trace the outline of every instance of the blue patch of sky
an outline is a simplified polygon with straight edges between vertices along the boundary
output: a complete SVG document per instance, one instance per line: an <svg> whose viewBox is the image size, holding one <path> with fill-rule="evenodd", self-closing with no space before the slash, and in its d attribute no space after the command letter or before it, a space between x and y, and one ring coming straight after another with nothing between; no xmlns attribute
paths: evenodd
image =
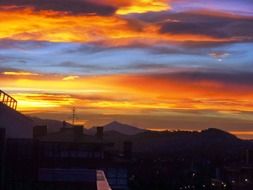
<svg viewBox="0 0 253 190"><path fill-rule="evenodd" d="M253 49L253 43L242 43L219 46L214 48L198 48L193 51L191 48L185 48L181 51L177 51L178 47L175 46L175 52L171 51L170 53L160 53L154 52L148 48L104 48L94 45L71 43L44 43L36 48L32 48L31 44L27 49L25 43L23 48L4 49L0 49L0 57L11 57L5 64L1 63L1 67L17 69L45 73L68 74L74 74L87 75L141 72L146 72L145 67L134 67L135 64L142 65L140 64L161 65L165 65L169 67L190 68L199 68L220 70L229 69L246 71L253 70L252 65L253 55L250 50ZM221 63L218 59L211 56L209 54L214 52L222 52L230 54L223 59ZM167 47L173 50L173 46L169 45ZM33 45L37 45L35 41ZM164 45L162 47L167 48Z"/></svg>

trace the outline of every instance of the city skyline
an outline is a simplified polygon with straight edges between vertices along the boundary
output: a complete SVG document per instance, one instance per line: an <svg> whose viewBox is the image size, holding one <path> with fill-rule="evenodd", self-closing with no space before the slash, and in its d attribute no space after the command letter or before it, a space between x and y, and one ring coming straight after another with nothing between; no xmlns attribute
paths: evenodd
<svg viewBox="0 0 253 190"><path fill-rule="evenodd" d="M71 120L71 111L73 107L77 108L78 119L88 127L105 123L116 120L141 127L158 130L165 129L199 130L211 127L218 128L231 132L243 138L253 138L253 99L253 56L251 52L253 45L253 2L249 0L238 1L232 0L199 0L195 1L177 0L142 0L132 1L100 0L96 1L88 0L71 0L67 1L53 0L42 1L18 0L6 0L0 2L0 85L2 89L18 100L18 110L25 114L47 118L63 120Z"/></svg>

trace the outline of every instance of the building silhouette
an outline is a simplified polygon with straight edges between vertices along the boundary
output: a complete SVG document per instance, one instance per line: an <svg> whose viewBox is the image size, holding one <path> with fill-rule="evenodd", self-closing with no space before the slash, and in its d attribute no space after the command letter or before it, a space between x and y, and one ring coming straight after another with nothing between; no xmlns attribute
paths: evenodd
<svg viewBox="0 0 253 190"><path fill-rule="evenodd" d="M83 132L83 126L78 126L66 127L65 121L62 127L58 132L52 133L48 133L47 126L33 126L34 122L16 110L17 102L8 95L1 91L0 112L0 180L1 184L0 188L4 190L32 190L49 189L66 190L70 189L103 190L110 190L111 186L115 189L127 189L127 169L116 159L112 152L114 144L103 140L103 128L98 128L98 132L95 136L85 135ZM109 184L107 179L110 179Z"/></svg>
<svg viewBox="0 0 253 190"><path fill-rule="evenodd" d="M9 138L32 138L33 129L34 123L31 119L17 111L16 112L17 105L17 101L9 95L0 90L0 128L4 128L5 129L6 137Z"/></svg>

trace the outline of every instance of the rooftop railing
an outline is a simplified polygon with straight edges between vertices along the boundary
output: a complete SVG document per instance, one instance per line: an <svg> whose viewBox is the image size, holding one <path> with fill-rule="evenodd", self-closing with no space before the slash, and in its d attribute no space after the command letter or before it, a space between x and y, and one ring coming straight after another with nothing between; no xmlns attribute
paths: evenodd
<svg viewBox="0 0 253 190"><path fill-rule="evenodd" d="M112 190L110 186L104 173L105 172L101 170L97 170L97 190Z"/></svg>
<svg viewBox="0 0 253 190"><path fill-rule="evenodd" d="M0 91L0 103L2 103L15 110L17 109L17 101L9 95L1 90Z"/></svg>

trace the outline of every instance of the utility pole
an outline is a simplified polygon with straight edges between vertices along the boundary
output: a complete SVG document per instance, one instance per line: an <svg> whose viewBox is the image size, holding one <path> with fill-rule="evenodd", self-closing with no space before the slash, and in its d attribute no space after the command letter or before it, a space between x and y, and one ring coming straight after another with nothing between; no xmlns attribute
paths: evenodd
<svg viewBox="0 0 253 190"><path fill-rule="evenodd" d="M75 125L76 113L76 108L74 106L73 108L72 112L73 110L72 117L72 125L74 126Z"/></svg>

